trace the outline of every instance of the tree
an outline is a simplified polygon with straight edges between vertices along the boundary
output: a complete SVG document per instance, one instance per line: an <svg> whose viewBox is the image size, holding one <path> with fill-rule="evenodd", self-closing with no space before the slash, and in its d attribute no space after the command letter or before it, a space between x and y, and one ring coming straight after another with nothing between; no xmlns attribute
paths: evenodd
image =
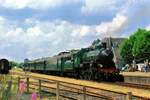
<svg viewBox="0 0 150 100"><path fill-rule="evenodd" d="M127 63L131 63L133 59L137 59L135 60L139 62L144 60L146 59L150 59L150 31L148 31L144 29L138 29L137 31L132 34L134 35L132 35L122 43L119 49L120 50L120 54L125 62Z"/></svg>
<svg viewBox="0 0 150 100"><path fill-rule="evenodd" d="M127 39L121 44L120 49L120 54L123 59L125 62L125 63L129 63L132 62L133 58L132 52L132 48L133 46L130 40L128 39Z"/></svg>
<svg viewBox="0 0 150 100"><path fill-rule="evenodd" d="M18 67L19 65L20 64L14 61L10 61L11 68L12 67Z"/></svg>
<svg viewBox="0 0 150 100"><path fill-rule="evenodd" d="M141 58L141 60L144 59L150 59L150 31L143 30L142 29L141 34L139 34L136 38L136 40L133 47L132 52L135 56L135 58L140 60Z"/></svg>

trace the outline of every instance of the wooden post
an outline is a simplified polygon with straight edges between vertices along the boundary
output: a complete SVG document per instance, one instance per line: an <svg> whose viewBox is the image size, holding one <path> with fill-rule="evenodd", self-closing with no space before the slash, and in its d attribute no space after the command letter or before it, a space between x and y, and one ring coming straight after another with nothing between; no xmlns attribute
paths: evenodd
<svg viewBox="0 0 150 100"><path fill-rule="evenodd" d="M86 100L86 87L84 85L83 90L83 100Z"/></svg>
<svg viewBox="0 0 150 100"><path fill-rule="evenodd" d="M13 77L11 75L11 81L13 81Z"/></svg>
<svg viewBox="0 0 150 100"><path fill-rule="evenodd" d="M4 95L2 95L6 97L2 98L1 99L5 100L3 99L8 100L10 99L8 98L12 95L11 94L7 92L11 91L12 83L12 81L6 81L8 82L7 91L6 89L7 93ZM5 93L5 92L4 91L4 93Z"/></svg>
<svg viewBox="0 0 150 100"><path fill-rule="evenodd" d="M11 89L12 83L12 81L8 81L8 89Z"/></svg>
<svg viewBox="0 0 150 100"><path fill-rule="evenodd" d="M39 80L39 95L41 98L41 80Z"/></svg>
<svg viewBox="0 0 150 100"><path fill-rule="evenodd" d="M60 96L59 91L59 82L57 80L56 85L56 100L59 100L59 94Z"/></svg>
<svg viewBox="0 0 150 100"><path fill-rule="evenodd" d="M20 77L18 77L18 90L19 92L19 87L20 81Z"/></svg>
<svg viewBox="0 0 150 100"><path fill-rule="evenodd" d="M126 100L132 100L132 92L128 92L127 95Z"/></svg>
<svg viewBox="0 0 150 100"><path fill-rule="evenodd" d="M27 93L29 93L29 77L26 78L27 86Z"/></svg>

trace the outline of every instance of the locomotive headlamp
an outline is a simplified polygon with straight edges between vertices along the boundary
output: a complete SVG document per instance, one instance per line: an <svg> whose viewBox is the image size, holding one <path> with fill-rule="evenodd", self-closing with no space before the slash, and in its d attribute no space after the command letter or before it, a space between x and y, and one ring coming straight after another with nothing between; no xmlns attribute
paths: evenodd
<svg viewBox="0 0 150 100"><path fill-rule="evenodd" d="M98 65L101 69L103 66L102 64L98 64Z"/></svg>

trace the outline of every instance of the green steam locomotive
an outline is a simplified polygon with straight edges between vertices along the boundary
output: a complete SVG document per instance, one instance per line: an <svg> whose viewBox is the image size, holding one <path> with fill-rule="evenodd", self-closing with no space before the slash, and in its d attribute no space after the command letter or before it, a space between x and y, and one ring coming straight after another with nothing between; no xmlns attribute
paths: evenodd
<svg viewBox="0 0 150 100"><path fill-rule="evenodd" d="M62 52L57 55L53 56L54 57L41 58L33 60L31 60L25 59L24 64L24 70L29 71L43 73L48 74L61 76L72 77L80 79L90 80L103 81L119 81L121 78L120 74L119 76L119 71L115 66L115 64L113 60L113 53L111 49L106 47L106 43L102 42L102 41L98 39L94 41L90 47L79 49L81 50L72 50L68 52Z"/></svg>

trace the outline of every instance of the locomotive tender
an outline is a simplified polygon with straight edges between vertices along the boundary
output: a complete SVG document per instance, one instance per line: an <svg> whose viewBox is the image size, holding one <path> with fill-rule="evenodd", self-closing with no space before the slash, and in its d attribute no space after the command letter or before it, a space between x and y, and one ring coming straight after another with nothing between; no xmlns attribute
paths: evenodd
<svg viewBox="0 0 150 100"><path fill-rule="evenodd" d="M62 52L55 56L51 57L43 58L39 59L31 60L26 59L24 62L24 70L35 72L44 73L54 75L64 76L77 78L80 79L90 80L103 81L119 81L121 78L120 74L119 76L119 71L115 66L115 64L113 60L113 53L111 49L106 47L106 43L102 42L98 39L94 41L91 46L86 48L82 48L81 50L72 50L68 52Z"/></svg>

